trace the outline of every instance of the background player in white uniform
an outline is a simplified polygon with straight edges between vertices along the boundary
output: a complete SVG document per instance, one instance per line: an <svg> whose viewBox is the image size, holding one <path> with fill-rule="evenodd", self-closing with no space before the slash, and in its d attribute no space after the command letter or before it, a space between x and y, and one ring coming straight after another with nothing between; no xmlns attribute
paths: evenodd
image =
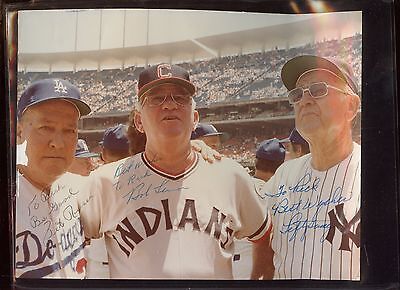
<svg viewBox="0 0 400 290"><path fill-rule="evenodd" d="M274 138L273 139L263 140L256 149L255 163L254 184L258 193L263 186L265 182L269 180L274 174L276 170L285 160L285 148L281 142L278 139ZM259 273L252 272L253 254L252 248L249 242L244 240L235 240L235 254L233 258L233 269L234 279L247 279L259 277ZM263 269L264 274L264 279L273 279L273 267L267 268L265 266L265 260L255 255L254 259L256 263L260 263L256 269ZM266 254L270 264L272 264L272 258L273 254L271 248L268 246ZM270 236L265 238L270 238Z"/></svg>
<svg viewBox="0 0 400 290"><path fill-rule="evenodd" d="M198 113L194 109L194 103L192 99L195 89L186 71L178 66L162 64L145 69L139 76L139 105L135 120L136 127L146 134L147 140L145 152L104 166L92 174L92 181L89 191L91 201L81 212L85 233L91 237L96 237L104 233L109 257L111 278L119 278L232 279L232 239L248 237L252 242L262 238L268 227L266 213L255 194L251 179L243 168L233 161L226 159L211 164L205 161L190 146L190 134L194 129L198 120Z"/></svg>
<svg viewBox="0 0 400 290"><path fill-rule="evenodd" d="M25 153L28 161L24 164L19 164L17 175L15 256L16 278L41 278L45 277L60 278L83 278L85 274L84 269L86 262L83 256L84 241L79 219L77 202L75 198L78 191L73 186L75 182L72 174L66 173L73 160L77 141L77 129L79 116L90 113L90 107L80 100L79 91L67 81L55 79L47 79L35 82L24 91L18 103L18 115L17 134L20 141L26 143Z"/></svg>
<svg viewBox="0 0 400 290"><path fill-rule="evenodd" d="M266 184L262 193L267 201L272 214L273 228L273 242L275 274L275 279L313 279L360 280L360 174L361 170L360 146L352 141L352 124L360 105L357 86L350 67L342 62L315 56L300 56L287 61L282 70L282 80L289 91L288 96L290 102L294 105L296 128L309 143L311 153L284 163Z"/></svg>

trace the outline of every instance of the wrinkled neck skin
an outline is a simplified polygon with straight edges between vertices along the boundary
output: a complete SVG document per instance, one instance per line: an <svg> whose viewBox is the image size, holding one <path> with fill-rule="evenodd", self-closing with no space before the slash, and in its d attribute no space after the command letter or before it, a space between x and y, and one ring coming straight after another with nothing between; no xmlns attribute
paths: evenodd
<svg viewBox="0 0 400 290"><path fill-rule="evenodd" d="M187 142L160 142L156 144L147 143L145 150L146 157L154 167L168 174L177 175L186 171L193 163L195 159L195 154L188 139Z"/></svg>
<svg viewBox="0 0 400 290"><path fill-rule="evenodd" d="M351 133L351 131L343 130L340 134L334 135L327 134L322 138L315 137L311 137L307 138L310 145L310 150L312 158L311 161L313 168L320 171L324 171L332 167L348 157L351 153L353 149L353 143Z"/></svg>

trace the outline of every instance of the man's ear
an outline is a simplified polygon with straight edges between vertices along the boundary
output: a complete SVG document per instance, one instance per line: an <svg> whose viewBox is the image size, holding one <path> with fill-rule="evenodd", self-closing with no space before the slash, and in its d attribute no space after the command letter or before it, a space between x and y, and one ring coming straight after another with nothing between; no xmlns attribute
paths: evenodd
<svg viewBox="0 0 400 290"><path fill-rule="evenodd" d="M295 153L298 157L300 157L302 153L302 149L301 145L297 144L293 144L292 142L292 148Z"/></svg>
<svg viewBox="0 0 400 290"><path fill-rule="evenodd" d="M360 106L361 101L360 100L359 96L355 95L349 95L350 98L349 101L348 105L347 118L350 123L356 116Z"/></svg>
<svg viewBox="0 0 400 290"><path fill-rule="evenodd" d="M25 140L25 138L23 132L23 126L22 121L18 121L17 124L16 141L17 145L18 145L22 144Z"/></svg>
<svg viewBox="0 0 400 290"><path fill-rule="evenodd" d="M193 111L194 115L194 120L192 130L193 131L195 130L199 122L199 114L197 110L195 110Z"/></svg>
<svg viewBox="0 0 400 290"><path fill-rule="evenodd" d="M144 133L144 130L141 118L141 113L137 111L134 114L134 124L136 128L140 133Z"/></svg>

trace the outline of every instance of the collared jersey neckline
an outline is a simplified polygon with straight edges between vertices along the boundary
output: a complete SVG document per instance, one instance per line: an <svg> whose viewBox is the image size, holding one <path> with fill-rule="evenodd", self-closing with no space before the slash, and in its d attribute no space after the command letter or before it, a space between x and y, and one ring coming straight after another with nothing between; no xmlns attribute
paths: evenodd
<svg viewBox="0 0 400 290"><path fill-rule="evenodd" d="M198 153L194 152L195 159L194 161L189 168L184 171L184 172L177 175L173 175L165 172L151 165L150 161L147 158L144 152L141 153L141 158L145 165L150 169L156 173L162 176L172 180L177 180L187 176L196 168L199 161Z"/></svg>

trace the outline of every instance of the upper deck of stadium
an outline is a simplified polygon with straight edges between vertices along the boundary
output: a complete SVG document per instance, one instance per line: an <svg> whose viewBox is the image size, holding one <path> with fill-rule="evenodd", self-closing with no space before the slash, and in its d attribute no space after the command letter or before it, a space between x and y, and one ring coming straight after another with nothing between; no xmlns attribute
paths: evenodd
<svg viewBox="0 0 400 290"><path fill-rule="evenodd" d="M161 62L178 63L212 59L226 56L268 51L276 49L287 49L298 46L334 39L341 39L361 33L361 12L341 12L305 15L289 15L204 11L150 10L117 10L93 10L33 11L21 12L19 19L18 52L18 70L25 72L48 72L100 70L150 65Z"/></svg>

